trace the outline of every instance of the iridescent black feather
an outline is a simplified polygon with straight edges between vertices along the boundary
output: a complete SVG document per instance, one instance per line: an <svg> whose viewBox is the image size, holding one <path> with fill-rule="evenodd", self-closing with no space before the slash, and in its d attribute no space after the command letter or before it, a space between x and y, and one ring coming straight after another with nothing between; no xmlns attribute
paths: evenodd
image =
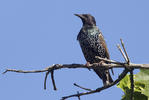
<svg viewBox="0 0 149 100"><path fill-rule="evenodd" d="M96 22L94 17L89 14L74 14L79 17L80 17L83 23L83 26L80 31L77 37L78 42L79 41L82 51L87 62L88 62L92 64L93 63L99 63L100 61L100 60L95 58L95 56L99 56L100 57L109 59L109 55L107 47L104 39L102 34L96 25ZM94 69L94 70L98 76L102 79L104 85L106 85L114 81L112 79L111 77L108 69L102 68L100 70Z"/></svg>

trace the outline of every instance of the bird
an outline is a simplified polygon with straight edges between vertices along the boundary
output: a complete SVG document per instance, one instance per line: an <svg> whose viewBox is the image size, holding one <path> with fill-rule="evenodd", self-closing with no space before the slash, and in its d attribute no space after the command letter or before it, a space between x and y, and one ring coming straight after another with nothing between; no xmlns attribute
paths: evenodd
<svg viewBox="0 0 149 100"><path fill-rule="evenodd" d="M98 63L103 62L95 57L98 56L102 58L105 58L110 59L110 58L107 46L101 31L99 29L96 25L96 22L94 17L90 14L73 14L78 17L82 20L83 25L78 35L77 36L77 40L78 40L83 53L85 58L87 62L87 66L89 64ZM104 86L109 84L113 82L113 80L110 74L109 69L103 68L99 68L101 69L93 69L95 72L103 82L103 84ZM104 62L107 63L109 62Z"/></svg>

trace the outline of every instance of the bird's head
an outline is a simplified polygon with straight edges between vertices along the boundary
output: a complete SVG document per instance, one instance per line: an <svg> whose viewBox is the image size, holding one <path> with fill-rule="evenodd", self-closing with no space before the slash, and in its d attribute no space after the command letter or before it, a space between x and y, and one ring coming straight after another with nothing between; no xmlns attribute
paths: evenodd
<svg viewBox="0 0 149 100"><path fill-rule="evenodd" d="M96 22L94 17L92 15L88 14L73 14L79 17L79 19L80 17L83 23L83 26L87 25L88 26L96 26Z"/></svg>

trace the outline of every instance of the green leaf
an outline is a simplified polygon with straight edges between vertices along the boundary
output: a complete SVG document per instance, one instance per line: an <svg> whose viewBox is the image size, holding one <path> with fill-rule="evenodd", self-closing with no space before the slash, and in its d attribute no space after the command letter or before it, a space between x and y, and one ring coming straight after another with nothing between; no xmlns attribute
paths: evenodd
<svg viewBox="0 0 149 100"><path fill-rule="evenodd" d="M141 92L134 92L133 96L134 98L134 100L148 100L148 99L145 95L140 93ZM121 100L130 100L131 92L130 94L130 90L127 94L123 95L123 96Z"/></svg>
<svg viewBox="0 0 149 100"><path fill-rule="evenodd" d="M141 93L147 96L148 96L149 99L149 70L145 69L141 69L139 73L135 75L135 82L138 82L144 84L144 86L141 90Z"/></svg>
<svg viewBox="0 0 149 100"><path fill-rule="evenodd" d="M121 88L124 93L126 93L130 88L130 80L129 75L126 75L117 85L118 88Z"/></svg>
<svg viewBox="0 0 149 100"><path fill-rule="evenodd" d="M136 81L143 82L144 84L144 82L149 84L149 70L145 69L140 69L140 71L137 75L136 73L135 80Z"/></svg>
<svg viewBox="0 0 149 100"><path fill-rule="evenodd" d="M149 100L149 70L144 69L143 71L141 68L140 72L135 75L134 76L134 100ZM122 95L122 100L130 100L131 92L131 86L130 88L131 84L130 79L130 75L126 75L125 78L122 79L117 85L118 88L121 88L124 93L123 97Z"/></svg>

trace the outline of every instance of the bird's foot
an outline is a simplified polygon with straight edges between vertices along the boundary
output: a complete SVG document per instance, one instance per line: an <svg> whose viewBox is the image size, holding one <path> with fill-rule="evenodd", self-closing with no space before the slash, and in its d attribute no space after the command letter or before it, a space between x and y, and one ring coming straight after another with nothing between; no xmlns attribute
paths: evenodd
<svg viewBox="0 0 149 100"><path fill-rule="evenodd" d="M101 61L98 63L100 67L101 65L102 67L103 63L106 63L104 61Z"/></svg>
<svg viewBox="0 0 149 100"><path fill-rule="evenodd" d="M88 62L84 65L88 67L90 66L90 62ZM89 67L88 69L90 71L91 71Z"/></svg>

